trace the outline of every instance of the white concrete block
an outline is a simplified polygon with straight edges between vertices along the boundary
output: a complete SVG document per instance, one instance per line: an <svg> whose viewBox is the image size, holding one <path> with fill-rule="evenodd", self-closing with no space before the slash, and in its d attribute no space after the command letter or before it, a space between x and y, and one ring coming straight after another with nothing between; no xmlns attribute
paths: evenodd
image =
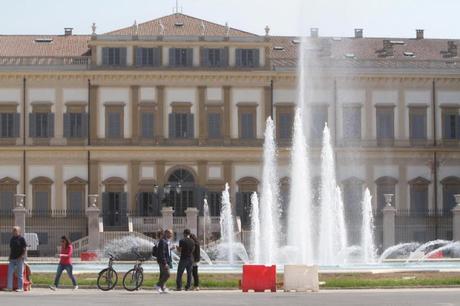
<svg viewBox="0 0 460 306"><path fill-rule="evenodd" d="M294 265L284 265L284 291L306 291L319 292L319 285L318 266Z"/></svg>

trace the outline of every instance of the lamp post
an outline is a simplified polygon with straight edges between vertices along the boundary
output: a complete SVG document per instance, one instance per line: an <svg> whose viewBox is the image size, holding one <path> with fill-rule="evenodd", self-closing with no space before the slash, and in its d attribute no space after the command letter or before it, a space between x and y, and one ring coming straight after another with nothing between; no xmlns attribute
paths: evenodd
<svg viewBox="0 0 460 306"><path fill-rule="evenodd" d="M161 199L161 203L167 203L167 206L171 206L170 199L170 192L172 191L176 191L176 195L177 193L179 195L182 191L182 185L179 181L176 185L166 184L163 185L163 196ZM160 197L160 186L156 185L153 186L153 190L154 194Z"/></svg>

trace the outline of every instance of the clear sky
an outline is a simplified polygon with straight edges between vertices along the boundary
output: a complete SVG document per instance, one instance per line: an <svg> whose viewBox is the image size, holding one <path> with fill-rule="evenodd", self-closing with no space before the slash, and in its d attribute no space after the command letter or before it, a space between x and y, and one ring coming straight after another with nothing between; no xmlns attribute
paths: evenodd
<svg viewBox="0 0 460 306"><path fill-rule="evenodd" d="M434 38L460 38L460 29L458 15L460 11L460 0L178 0L183 13L222 24L227 22L233 27L263 35L265 26L270 25L272 35L297 35L308 33L311 27L320 27L320 35L335 36L353 36L353 28L364 28L364 35L370 37L414 37L416 28L425 29L425 37ZM97 23L97 32L102 33L132 25L135 19L139 23L171 14L176 0L0 0L3 4L0 11L0 34L61 34L64 27L74 27L77 34L90 34L92 21Z"/></svg>

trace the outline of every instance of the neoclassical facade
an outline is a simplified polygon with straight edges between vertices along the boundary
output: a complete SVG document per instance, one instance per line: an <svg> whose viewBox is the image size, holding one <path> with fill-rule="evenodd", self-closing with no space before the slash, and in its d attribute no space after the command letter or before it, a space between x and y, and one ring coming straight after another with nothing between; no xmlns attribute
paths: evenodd
<svg viewBox="0 0 460 306"><path fill-rule="evenodd" d="M13 209L15 193L24 193L32 218L34 211L50 211L50 218L57 217L55 211L85 211L89 194L98 194L105 229L128 230L124 216L159 217L163 206L172 205L176 224L185 216L187 208L194 207L202 213L204 196L208 200L211 216L219 217L220 195L226 181L230 185L232 202L243 229L249 229L250 193L260 191L262 148L266 117L274 117L279 148L279 174L283 207L287 208L289 185L289 148L293 115L297 98L297 60L300 41L297 37L271 36L267 26L265 35L257 35L181 14L175 14L104 34L98 34L95 24L91 35L74 35L68 27L63 35L0 36L0 208L2 212ZM353 37L321 37L316 29L312 29L308 51L314 60L308 63L308 135L313 165L318 165L322 129L326 121L330 127L336 154L338 179L343 191L347 220L357 219L362 192L367 186L374 196L373 204L377 217L384 206L383 194L394 193L394 206L403 216L447 216L455 205L454 194L460 193L460 70L457 66L457 40L425 39L420 29L414 38L400 39L365 38L359 28ZM425 240L429 238L422 230L413 229L403 240ZM320 168L313 166L313 183L317 186ZM453 232L446 231L442 236L449 237Z"/></svg>

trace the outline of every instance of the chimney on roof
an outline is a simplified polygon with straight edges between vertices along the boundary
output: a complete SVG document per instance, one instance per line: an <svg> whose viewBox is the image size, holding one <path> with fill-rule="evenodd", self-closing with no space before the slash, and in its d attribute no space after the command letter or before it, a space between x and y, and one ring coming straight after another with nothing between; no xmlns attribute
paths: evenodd
<svg viewBox="0 0 460 306"><path fill-rule="evenodd" d="M424 30L422 29L416 29L416 39L424 39Z"/></svg>
<svg viewBox="0 0 460 306"><path fill-rule="evenodd" d="M314 38L318 38L319 36L319 29L317 28L310 28L310 37Z"/></svg>
<svg viewBox="0 0 460 306"><path fill-rule="evenodd" d="M73 33L73 28L67 27L68 28L64 28L64 35L67 36L71 36Z"/></svg>
<svg viewBox="0 0 460 306"><path fill-rule="evenodd" d="M357 38L363 38L363 29L361 28L356 28L354 31L354 37Z"/></svg>

